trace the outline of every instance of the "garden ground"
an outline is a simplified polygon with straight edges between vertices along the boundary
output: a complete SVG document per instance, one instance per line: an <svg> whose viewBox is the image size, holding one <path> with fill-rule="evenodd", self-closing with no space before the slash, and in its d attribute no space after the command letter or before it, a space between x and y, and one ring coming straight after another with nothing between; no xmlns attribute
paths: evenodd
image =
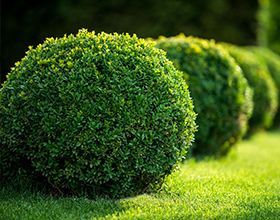
<svg viewBox="0 0 280 220"><path fill-rule="evenodd" d="M173 174L167 179L161 192L118 200L108 200L104 199L92 200L84 198L56 198L25 189L15 189L11 187L2 187L0 194L0 219L41 219L154 219L221 219L280 219L280 131L265 133L259 133L249 140L241 142L226 158L218 160L209 159L198 161L190 160L181 165L181 169Z"/></svg>

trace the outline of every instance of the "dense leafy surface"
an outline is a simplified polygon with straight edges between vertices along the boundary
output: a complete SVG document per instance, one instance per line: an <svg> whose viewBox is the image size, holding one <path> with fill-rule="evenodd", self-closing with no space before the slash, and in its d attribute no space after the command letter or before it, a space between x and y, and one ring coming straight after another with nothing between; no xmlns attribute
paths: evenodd
<svg viewBox="0 0 280 220"><path fill-rule="evenodd" d="M61 193L88 194L93 196L97 194L107 194L113 197L119 197L137 194L147 190L151 185L159 182L172 171L173 167L185 154L192 140L195 128L193 106L186 84L181 74L166 57L164 52L141 40L134 36L102 33L96 34L81 30L76 36L72 35L57 39L50 38L34 49L30 49L22 60L13 68L0 92L0 111L1 169L5 168L0 175L22 174L24 170L48 184Z"/></svg>
<svg viewBox="0 0 280 220"><path fill-rule="evenodd" d="M24 189L20 191L10 187L2 188L0 196L0 218L5 219L27 219L31 220L60 219L137 219L230 219L279 219L280 213L280 162L279 164L280 152L279 144L280 136L280 131L272 133L261 133L255 136L249 141L244 142L238 145L235 151L222 160L207 160L199 162L188 161L182 166L180 171L170 176L165 184L165 191L155 194L138 196L133 198L118 200L106 200L102 199L94 200L90 200L83 198L57 198L49 197Z"/></svg>
<svg viewBox="0 0 280 220"><path fill-rule="evenodd" d="M280 89L280 56L274 53L270 50L265 48L259 47L250 47L251 50L260 58L260 62L264 62L268 69L270 74L271 75L278 90L278 110L274 119L274 123L273 121L274 126L279 127L280 125L280 110L279 106L280 102L280 93L279 95Z"/></svg>
<svg viewBox="0 0 280 220"><path fill-rule="evenodd" d="M252 111L252 93L245 78L243 76L239 67L224 49L214 43L216 42L190 37L185 37L183 34L178 36L170 38L160 38L157 42L157 47L165 50L169 59L173 61L174 65L184 72L184 76L189 85L191 94L194 99L195 110L198 114L197 125L198 123L198 130L193 151L196 154L225 154L230 148L235 143L242 137L246 129L248 119Z"/></svg>
<svg viewBox="0 0 280 220"><path fill-rule="evenodd" d="M257 130L265 128L269 128L271 126L277 110L278 104L278 92L275 84L272 78L269 73L267 68L264 63L260 61L256 55L246 49L231 45L224 45L240 66L250 86L253 90L254 94L253 96L254 106L253 114L249 121L249 134L251 134Z"/></svg>

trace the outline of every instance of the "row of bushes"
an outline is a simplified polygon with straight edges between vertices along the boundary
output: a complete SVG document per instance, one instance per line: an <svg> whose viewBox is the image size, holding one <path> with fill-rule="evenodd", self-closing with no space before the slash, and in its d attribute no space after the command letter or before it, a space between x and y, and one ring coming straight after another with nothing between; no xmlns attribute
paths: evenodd
<svg viewBox="0 0 280 220"><path fill-rule="evenodd" d="M111 197L119 197L135 195L160 186L164 178L174 170L179 162L185 159L189 151L194 155L224 155L246 132L250 134L259 129L268 128L272 123L279 124L279 116L273 121L278 102L275 82L279 89L280 59L269 51L258 48L241 48L231 45L219 45L214 42L181 35L170 38L160 38L154 42L125 34L97 34L82 29L76 36L71 35L56 39L50 38L35 48L31 47L24 58L13 67L0 91L0 102L1 178L7 181L19 174L65 194L107 195ZM197 130L195 141L193 136Z"/></svg>

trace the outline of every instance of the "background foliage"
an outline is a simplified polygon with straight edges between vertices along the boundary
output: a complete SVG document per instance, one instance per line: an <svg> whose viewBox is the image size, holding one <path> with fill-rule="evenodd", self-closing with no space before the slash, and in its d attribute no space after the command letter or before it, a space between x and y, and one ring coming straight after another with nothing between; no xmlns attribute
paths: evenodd
<svg viewBox="0 0 280 220"><path fill-rule="evenodd" d="M280 58L277 54L266 48L260 47L249 47L249 49L257 55L260 60L260 62L263 62L267 67L269 71L270 75L271 75L278 90L278 109L276 115L274 119L273 126L275 127L279 127L280 125L280 107L279 109L280 101L280 93L279 95L280 87Z"/></svg>
<svg viewBox="0 0 280 220"><path fill-rule="evenodd" d="M180 0L108 0L104 1L96 0L63 0L31 1L17 0L15 5L15 1L3 1L2 15L1 64L1 75L3 81L11 66L23 56L29 45L36 45L42 42L46 37L55 36L61 36L65 33L76 33L78 29L84 27L90 30L112 32L122 32L135 33L141 37L157 37L160 35L171 36L182 32L188 35L194 35L206 38L213 38L220 41L225 41L233 43L246 44L255 43L255 31L256 23L255 16L258 5L256 0L213 0L209 1L201 0L192 1Z"/></svg>
<svg viewBox="0 0 280 220"><path fill-rule="evenodd" d="M265 46L271 49L275 52L279 54L280 54L280 1L278 0L259 0L260 4L260 10L258 15L259 21L259 27L258 40L260 44L260 45Z"/></svg>
<svg viewBox="0 0 280 220"><path fill-rule="evenodd" d="M277 111L278 105L278 91L273 79L270 74L268 68L265 63L260 60L256 54L255 54L247 48L224 44L225 48L227 48L231 55L236 61L242 69L244 75L253 91L253 99L254 105L253 114L249 121L249 129L248 134L252 134L259 129L268 128L273 124L273 120Z"/></svg>

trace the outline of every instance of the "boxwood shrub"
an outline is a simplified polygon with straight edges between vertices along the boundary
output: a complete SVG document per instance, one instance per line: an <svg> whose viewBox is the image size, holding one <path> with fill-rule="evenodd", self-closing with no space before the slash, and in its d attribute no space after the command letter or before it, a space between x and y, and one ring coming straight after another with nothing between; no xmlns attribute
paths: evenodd
<svg viewBox="0 0 280 220"><path fill-rule="evenodd" d="M129 196L144 192L156 185L165 177L184 156L194 137L195 125L195 114L187 86L181 74L165 56L165 52L156 48L142 39L126 34L112 34L88 32L83 29L77 34L54 39L50 38L35 48L30 48L25 57L13 67L0 91L0 115L1 163L3 170L1 176L5 177L15 169L15 174L28 168L31 173L60 192L87 196L106 195L113 197Z"/></svg>
<svg viewBox="0 0 280 220"><path fill-rule="evenodd" d="M254 109L253 114L249 121L249 125L248 136L249 136L258 130L268 128L272 125L273 120L277 110L278 102L277 90L275 84L263 62L261 62L256 55L247 49L227 44L224 45L240 66L242 70L244 75L247 79L249 84L253 90L254 94L253 100L254 102Z"/></svg>
<svg viewBox="0 0 280 220"><path fill-rule="evenodd" d="M176 37L166 38L162 37L157 40L157 47L164 49L167 53L168 58L172 60L176 67L183 71L186 80L189 85L191 95L194 99L195 110L198 114L197 122L198 126L198 130L193 151L194 154L222 155L228 152L232 145L241 138L246 130L248 119L252 111L252 92L246 80L243 76L239 67L235 62L223 48L219 46L214 42L192 37L186 37L182 34Z"/></svg>
<svg viewBox="0 0 280 220"><path fill-rule="evenodd" d="M254 53L257 55L260 60L260 62L264 62L264 63L267 67L269 71L269 72L273 79L278 91L278 109L273 122L273 127L279 127L280 125L280 110L279 105L280 101L280 97L279 93L280 89L280 56L270 50L266 48L260 47L250 47L249 49Z"/></svg>

